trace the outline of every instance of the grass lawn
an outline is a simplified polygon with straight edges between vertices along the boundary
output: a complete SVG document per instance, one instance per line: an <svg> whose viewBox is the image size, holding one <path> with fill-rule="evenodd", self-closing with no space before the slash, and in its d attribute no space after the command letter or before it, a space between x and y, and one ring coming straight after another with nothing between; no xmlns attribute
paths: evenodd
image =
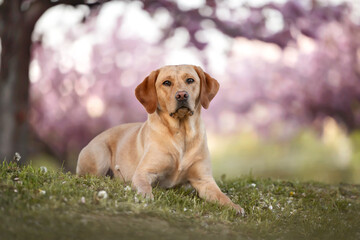
<svg viewBox="0 0 360 240"><path fill-rule="evenodd" d="M205 202L198 197L193 189L184 187L167 190L154 188L155 200L150 202L144 200L131 191L128 184L120 182L116 179L91 177L80 177L59 171L46 171L30 166L19 167L16 163L3 163L0 167L0 239L199 239L360 239L360 186L347 184L329 185L313 182L303 182L268 179L255 179L250 176L228 181L218 181L220 188L235 202L240 204L246 211L246 217L239 217L230 209Z"/></svg>

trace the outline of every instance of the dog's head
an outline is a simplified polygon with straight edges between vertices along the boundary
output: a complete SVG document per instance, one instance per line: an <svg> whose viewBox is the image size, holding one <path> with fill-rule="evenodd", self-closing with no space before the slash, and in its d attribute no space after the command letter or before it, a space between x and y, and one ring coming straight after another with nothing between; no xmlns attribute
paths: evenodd
<svg viewBox="0 0 360 240"><path fill-rule="evenodd" d="M219 83L213 78L199 67L190 65L176 65L172 66L165 66L150 73L136 89L135 94L137 98L149 114L154 113L157 108L162 111L166 112L171 116L175 118L183 118L187 116L191 116L200 104L206 109L208 108L210 102L215 96L219 88Z"/></svg>

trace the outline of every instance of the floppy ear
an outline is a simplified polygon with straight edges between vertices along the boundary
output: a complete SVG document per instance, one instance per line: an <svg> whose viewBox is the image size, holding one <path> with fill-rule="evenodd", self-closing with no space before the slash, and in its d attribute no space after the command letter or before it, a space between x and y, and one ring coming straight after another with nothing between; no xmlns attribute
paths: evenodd
<svg viewBox="0 0 360 240"><path fill-rule="evenodd" d="M200 101L202 106L206 109L209 107L210 101L214 98L218 91L220 86L217 80L213 78L199 67L197 66L193 66L199 77L201 82L200 95Z"/></svg>
<svg viewBox="0 0 360 240"><path fill-rule="evenodd" d="M157 107L157 96L156 91L155 84L159 71L160 70L156 70L152 72L151 71L150 75L145 78L142 83L141 83L136 87L135 92L136 97L138 100L144 107L149 114L154 113Z"/></svg>

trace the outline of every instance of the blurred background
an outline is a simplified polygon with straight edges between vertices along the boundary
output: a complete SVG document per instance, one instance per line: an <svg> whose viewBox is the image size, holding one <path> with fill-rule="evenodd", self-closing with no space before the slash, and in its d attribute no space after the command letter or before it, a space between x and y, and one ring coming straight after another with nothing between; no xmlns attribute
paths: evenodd
<svg viewBox="0 0 360 240"><path fill-rule="evenodd" d="M344 182L360 184L360 2L353 0L228 0L131 1L61 0L0 0L1 67L0 72L0 147L1 159L11 160L17 151L21 157L20 162L74 171L79 151L95 136L107 128L123 123L146 120L146 112L134 96L134 88L153 70L168 64L198 64L221 83L221 89L207 110L202 111L207 130L215 177L228 179L244 175L287 179L314 180L332 183Z"/></svg>

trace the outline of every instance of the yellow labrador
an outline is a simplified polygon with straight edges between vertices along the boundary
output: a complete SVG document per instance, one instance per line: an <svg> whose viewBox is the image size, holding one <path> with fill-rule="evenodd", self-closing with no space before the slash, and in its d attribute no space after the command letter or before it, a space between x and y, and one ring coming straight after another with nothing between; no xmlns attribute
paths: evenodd
<svg viewBox="0 0 360 240"><path fill-rule="evenodd" d="M189 182L197 191L200 197L210 201L233 207L239 213L243 214L244 210L238 205L233 203L218 187L212 176L210 157L207 142L205 128L200 115L201 111L201 106L207 109L210 102L219 90L219 83L199 67L190 65L176 65L174 66L165 66L150 73L141 84L137 86L135 93L136 97L145 108L148 113L148 119L143 123L136 123L124 124L110 129L95 137L80 153L76 169L78 175L91 174L104 176L110 168L113 172L115 177L119 177L124 181L131 181L133 187L140 194L148 198L153 198L151 186L156 185L166 188Z"/></svg>

